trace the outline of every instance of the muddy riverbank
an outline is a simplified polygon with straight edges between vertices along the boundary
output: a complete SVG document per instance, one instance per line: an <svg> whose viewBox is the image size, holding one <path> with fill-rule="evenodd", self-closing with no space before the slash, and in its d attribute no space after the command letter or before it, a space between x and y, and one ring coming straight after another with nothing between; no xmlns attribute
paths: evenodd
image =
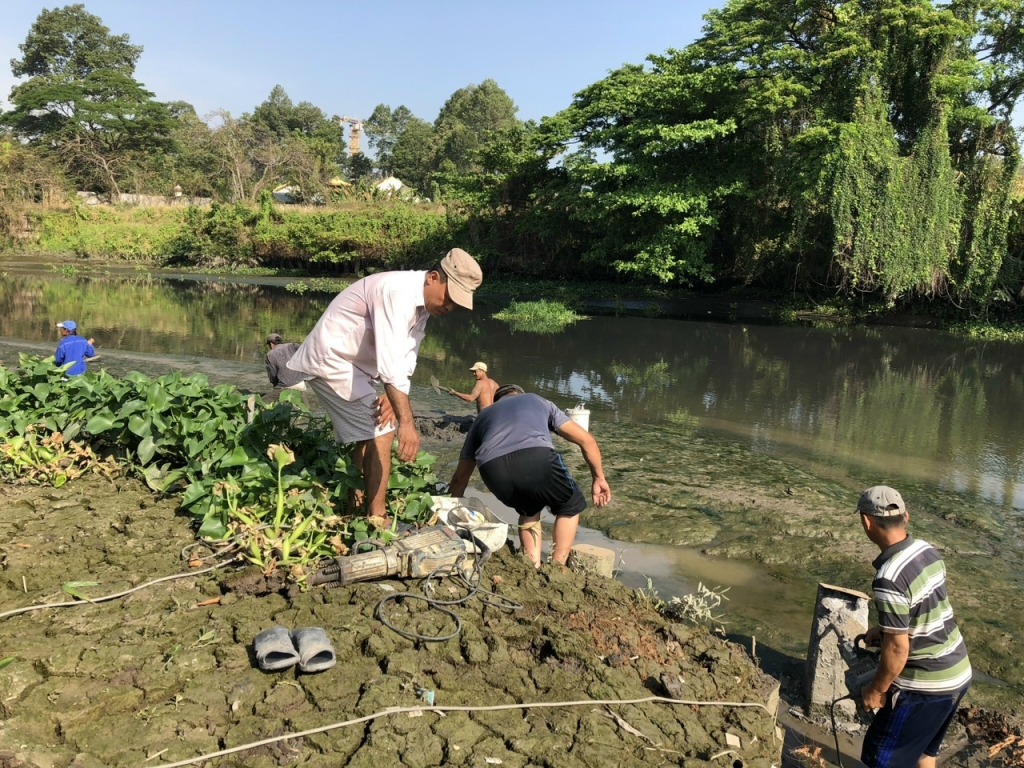
<svg viewBox="0 0 1024 768"><path fill-rule="evenodd" d="M700 630L666 621L625 585L551 566L535 572L507 550L486 566L486 586L524 606L512 613L473 601L457 610L464 626L460 638L439 644L416 644L384 628L374 616L375 604L390 590L419 590L418 584L392 581L295 594L256 594L251 581L223 572L158 584L111 603L42 610L0 620L1 657L14 659L0 671L0 765L22 768L158 765L392 708L423 705L423 691L431 691L438 706L649 697L671 693L682 698L766 702L774 687L740 648ZM725 765L777 765L781 747L773 718L762 710L642 704L420 716L396 715L223 758L216 765L487 765L524 766L685 765L702 763L727 750ZM135 481L79 480L61 488L0 487L0 613L31 604L69 599L60 586L68 581L99 581L82 591L94 597L189 569L180 552L194 537L173 499L158 500ZM318 675L257 670L250 642L257 632L276 623L291 627L325 627L338 654L338 666ZM447 629L443 616L403 604L391 609L389 619L430 635Z"/></svg>

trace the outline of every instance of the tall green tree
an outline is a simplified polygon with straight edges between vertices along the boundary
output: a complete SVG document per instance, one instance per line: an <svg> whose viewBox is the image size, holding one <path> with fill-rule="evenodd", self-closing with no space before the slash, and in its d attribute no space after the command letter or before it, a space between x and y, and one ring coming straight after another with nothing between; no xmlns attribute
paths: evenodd
<svg viewBox="0 0 1024 768"><path fill-rule="evenodd" d="M1017 138L1008 118L1019 96L1024 37L1020 35L1020 4L997 0L939 3L919 0L732 0L707 15L703 37L684 49L649 57L647 66L627 65L579 93L570 107L542 125L543 142L552 157L559 152L572 189L579 189L571 209L587 257L625 272L665 281L756 280L792 287L836 286L850 290L877 292L891 301L918 293L987 301L1004 273L1010 184L1018 163Z"/></svg>
<svg viewBox="0 0 1024 768"><path fill-rule="evenodd" d="M383 176L394 175L394 149L411 122L417 119L408 108L402 105L394 109L385 104L378 104L371 115L363 124L364 130L369 146L374 150L376 166Z"/></svg>
<svg viewBox="0 0 1024 768"><path fill-rule="evenodd" d="M438 144L438 154L435 164L440 169L457 173L469 173L480 169L474 157L492 133L513 128L519 124L516 115L518 109L511 98L493 79L486 79L478 85L469 85L454 92L442 107L434 123Z"/></svg>
<svg viewBox="0 0 1024 768"><path fill-rule="evenodd" d="M321 109L310 102L305 101L294 104L282 86L275 85L267 99L255 108L251 116L246 117L257 131L263 130L282 141L296 138L302 142L321 165L325 172L333 176L343 156L343 146L341 129L336 123L329 119Z"/></svg>
<svg viewBox="0 0 1024 768"><path fill-rule="evenodd" d="M437 138L433 127L425 121L415 117L410 117L390 153L390 163L391 173L408 185L425 193L429 189L431 176L436 167L437 147Z"/></svg>
<svg viewBox="0 0 1024 768"><path fill-rule="evenodd" d="M73 4L62 8L44 9L33 24L24 42L18 46L23 58L10 60L14 77L83 78L98 70L113 70L131 77L143 49L130 43L128 34L113 35L98 17L87 12L83 4Z"/></svg>
<svg viewBox="0 0 1024 768"><path fill-rule="evenodd" d="M14 109L3 115L3 122L20 138L51 152L62 161L79 186L117 194L132 165L145 162L148 154L169 150L172 125L169 111L131 75L142 48L130 44L127 35L112 35L99 18L86 12L83 5L73 5L41 12L20 48L23 57L10 62L15 76L28 78L13 88L9 99Z"/></svg>

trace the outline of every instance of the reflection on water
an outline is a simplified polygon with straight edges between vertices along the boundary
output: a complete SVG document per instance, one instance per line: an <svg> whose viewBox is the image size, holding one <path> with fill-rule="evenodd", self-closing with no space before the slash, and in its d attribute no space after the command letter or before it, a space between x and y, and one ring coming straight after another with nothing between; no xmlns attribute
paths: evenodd
<svg viewBox="0 0 1024 768"><path fill-rule="evenodd" d="M459 366L478 357L489 361L496 380L519 382L567 405L583 399L591 404L593 424L627 422L644 425L665 422L731 431L756 450L800 456L814 464L842 472L850 466L931 481L954 490L971 492L1011 507L1024 508L1024 412L1018 407L1024 395L1024 359L1015 345L971 343L932 331L894 328L819 329L735 325L635 318L596 317L571 327L557 337L517 336L501 324L477 315L469 324L445 317L430 330L440 354L421 361L421 372L459 380L467 379Z"/></svg>
<svg viewBox="0 0 1024 768"><path fill-rule="evenodd" d="M700 427L731 432L754 450L786 454L840 474L852 467L934 482L949 489L973 493L1011 508L1024 509L1024 360L1017 345L971 343L931 331L892 328L831 330L595 316L551 337L512 332L507 324L489 318L496 308L480 304L471 316L461 312L429 322L414 383L426 386L430 375L455 388L471 387L468 365L480 358L499 382L520 384L567 407L581 400L589 402L595 432L612 423L654 424L668 422L685 428ZM69 277L23 273L5 276L0 285L0 337L57 344L56 321L73 317L102 350L231 360L256 366L263 360L265 335L273 330L297 341L310 329L331 297L292 294L279 285L138 277Z"/></svg>
<svg viewBox="0 0 1024 768"><path fill-rule="evenodd" d="M75 319L82 335L94 338L98 348L165 355L183 355L253 362L261 361L265 352L264 342L266 334L275 330L287 338L300 337L316 322L329 297L302 298L279 287L195 279L157 279L146 277L74 277L22 275L5 276L0 283L0 336L30 341L58 341L54 324L64 319Z"/></svg>

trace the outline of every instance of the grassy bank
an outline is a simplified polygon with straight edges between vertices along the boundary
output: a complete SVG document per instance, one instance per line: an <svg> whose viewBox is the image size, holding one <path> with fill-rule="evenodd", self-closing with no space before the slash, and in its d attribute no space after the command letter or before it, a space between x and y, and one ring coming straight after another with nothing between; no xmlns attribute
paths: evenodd
<svg viewBox="0 0 1024 768"><path fill-rule="evenodd" d="M281 268L311 272L335 272L426 263L443 251L449 242L461 239L464 221L439 207L394 203L354 203L329 209L280 207L265 199L257 206L215 204L209 208L183 208L89 207L76 204L63 209L33 209L25 214L26 229L10 250L104 260L137 262L156 266L172 264L202 268L228 269Z"/></svg>
<svg viewBox="0 0 1024 768"><path fill-rule="evenodd" d="M501 263L466 217L437 206L399 202L358 202L328 207L277 206L265 197L258 206L216 205L209 208L146 208L73 205L64 209L29 209L23 236L0 255L71 260L65 270L85 259L91 264L118 262L207 273L299 277L291 290L336 292L346 285L330 277L385 269L427 266L451 245L463 245L480 259L488 276L480 295L495 301L554 301L586 313L642 314L654 317L703 317L708 319L837 325L871 323L935 327L977 340L1024 341L1024 310L1007 296L987 306L955 308L937 299L890 304L871 294L844 297L765 292L753 286L716 284L697 291L680 286L588 278L585 270L572 280L503 273L495 266Z"/></svg>

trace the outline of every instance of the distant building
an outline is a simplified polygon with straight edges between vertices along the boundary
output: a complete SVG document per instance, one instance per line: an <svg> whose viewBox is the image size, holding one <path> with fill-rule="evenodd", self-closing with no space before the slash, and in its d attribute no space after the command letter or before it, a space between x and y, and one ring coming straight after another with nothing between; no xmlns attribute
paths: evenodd
<svg viewBox="0 0 1024 768"><path fill-rule="evenodd" d="M416 192L413 188L409 187L397 178L393 176L390 176L375 184L375 189L380 192L388 196L396 196L403 199L409 199L418 200Z"/></svg>
<svg viewBox="0 0 1024 768"><path fill-rule="evenodd" d="M282 184L274 189L271 194L273 198L276 202L289 204L299 202L301 198L301 189L297 186L286 184Z"/></svg>

